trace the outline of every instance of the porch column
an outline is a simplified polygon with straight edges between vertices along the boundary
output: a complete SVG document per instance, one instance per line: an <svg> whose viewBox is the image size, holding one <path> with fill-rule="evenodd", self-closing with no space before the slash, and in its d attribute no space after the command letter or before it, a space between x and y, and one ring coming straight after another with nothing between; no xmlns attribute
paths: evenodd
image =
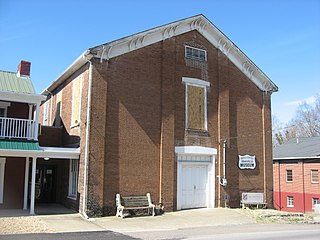
<svg viewBox="0 0 320 240"><path fill-rule="evenodd" d="M26 157L25 168L25 174L24 191L24 199L23 210L27 210L28 193L28 187L29 171L29 157Z"/></svg>
<svg viewBox="0 0 320 240"><path fill-rule="evenodd" d="M35 214L34 210L35 206L35 185L36 169L36 163L37 159L36 157L32 157L32 171L31 188L31 192L30 209L30 214L34 215Z"/></svg>

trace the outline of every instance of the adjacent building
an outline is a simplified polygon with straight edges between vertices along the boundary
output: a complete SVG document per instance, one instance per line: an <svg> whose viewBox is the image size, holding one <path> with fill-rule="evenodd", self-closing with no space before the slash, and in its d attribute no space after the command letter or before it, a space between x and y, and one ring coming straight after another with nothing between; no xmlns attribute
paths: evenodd
<svg viewBox="0 0 320 240"><path fill-rule="evenodd" d="M285 143L274 148L273 168L274 182L274 207L279 210L294 212L313 212L316 204L320 204L320 184L319 180L320 164L320 137L310 137L308 138L301 138L293 139Z"/></svg>
<svg viewBox="0 0 320 240"><path fill-rule="evenodd" d="M270 106L271 94L277 90L277 86L229 39L203 15L199 15L158 27L88 49L82 54L53 82L41 93L47 98L41 107L40 122L48 128L62 129L58 139L54 137L56 147L80 147L80 160L71 166L78 172L78 192L74 199L79 202L79 211L86 216L101 216L115 213L115 195L143 195L149 192L154 203L163 203L166 211L171 211L190 208L226 206L239 207L242 192L263 192L265 201L272 206L272 166L271 113ZM239 162L239 156L251 155L250 160L244 164ZM54 189L56 194L61 189Z"/></svg>
<svg viewBox="0 0 320 240"><path fill-rule="evenodd" d="M39 109L41 101L45 100L44 95L36 94L30 76L31 63L27 61L21 61L16 72L0 71L0 209L29 209L31 214L35 214L35 202L39 203L43 200L51 198L57 201L56 196L51 196L51 189L60 187L55 183L51 184L60 177L55 171L57 163L51 167L43 168L46 159L53 159L52 162L69 162L69 159L79 159L79 149L73 148L62 148L44 147L39 145ZM68 171L68 163L64 169ZM57 160L61 159L66 161Z"/></svg>

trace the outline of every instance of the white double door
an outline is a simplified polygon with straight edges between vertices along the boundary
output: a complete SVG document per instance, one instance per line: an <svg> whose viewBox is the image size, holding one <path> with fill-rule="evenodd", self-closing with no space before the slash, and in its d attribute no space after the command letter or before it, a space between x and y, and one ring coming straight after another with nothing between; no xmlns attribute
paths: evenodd
<svg viewBox="0 0 320 240"><path fill-rule="evenodd" d="M211 176L212 168L212 158L209 156L185 155L183 156L179 155L178 158L178 170L177 203L177 209L188 209L192 208L213 207L214 205L213 201L214 197L214 180Z"/></svg>
<svg viewBox="0 0 320 240"><path fill-rule="evenodd" d="M182 164L181 175L181 190L180 188L181 194L181 209L196 208L207 207L208 182L208 165L202 164L191 164L185 163L187 164Z"/></svg>

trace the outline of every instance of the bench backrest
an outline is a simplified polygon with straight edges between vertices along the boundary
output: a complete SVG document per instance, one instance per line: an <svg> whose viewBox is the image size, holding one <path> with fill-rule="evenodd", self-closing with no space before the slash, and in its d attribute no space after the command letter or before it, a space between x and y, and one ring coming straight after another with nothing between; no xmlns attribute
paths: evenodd
<svg viewBox="0 0 320 240"><path fill-rule="evenodd" d="M264 193L255 193L249 192L251 193L245 192L243 193L242 194L242 198L241 202L245 204L263 204L264 202Z"/></svg>
<svg viewBox="0 0 320 240"><path fill-rule="evenodd" d="M137 207L146 206L150 206L151 202L150 194L148 193L147 195L143 196L136 196L120 197L120 194L117 194L116 201L116 203L118 206L120 202L122 206L127 207Z"/></svg>

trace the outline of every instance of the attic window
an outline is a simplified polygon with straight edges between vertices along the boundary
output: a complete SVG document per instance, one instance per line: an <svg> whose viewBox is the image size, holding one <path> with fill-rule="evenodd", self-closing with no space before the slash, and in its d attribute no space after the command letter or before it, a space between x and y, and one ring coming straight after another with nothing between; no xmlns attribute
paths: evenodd
<svg viewBox="0 0 320 240"><path fill-rule="evenodd" d="M185 56L186 58L201 61L207 61L207 54L206 50L201 49L188 46L185 46Z"/></svg>

